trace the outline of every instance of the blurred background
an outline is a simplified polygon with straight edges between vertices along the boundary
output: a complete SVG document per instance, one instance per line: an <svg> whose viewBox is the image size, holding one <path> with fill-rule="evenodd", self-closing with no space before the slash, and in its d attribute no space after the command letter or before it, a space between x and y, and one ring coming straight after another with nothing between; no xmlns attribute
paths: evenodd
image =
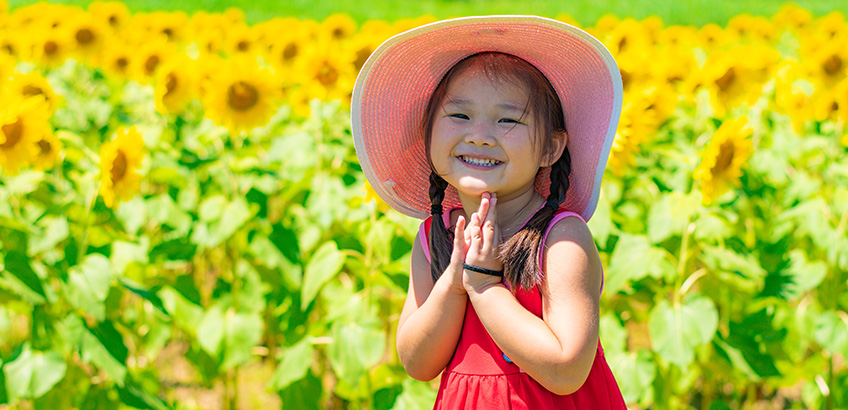
<svg viewBox="0 0 848 410"><path fill-rule="evenodd" d="M537 14L577 25L601 40L617 60L624 85L624 104L595 215L588 221L602 258L606 279L601 309L601 337L608 361L631 409L836 409L848 407L848 128L848 5L824 1L669 2L625 1L574 2L461 0L321 2L128 1L29 2L0 0L0 309L0 409L432 409L437 383L416 382L405 375L395 349L395 330L407 289L410 249L419 222L391 211L365 182L350 138L350 95L359 68L379 44L396 33L442 18L479 14Z"/></svg>

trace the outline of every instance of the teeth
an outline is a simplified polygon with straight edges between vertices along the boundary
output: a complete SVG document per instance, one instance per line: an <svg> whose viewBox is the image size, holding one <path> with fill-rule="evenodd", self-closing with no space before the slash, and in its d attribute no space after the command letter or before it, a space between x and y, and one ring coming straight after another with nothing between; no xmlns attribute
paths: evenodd
<svg viewBox="0 0 848 410"><path fill-rule="evenodd" d="M501 162L496 160L490 159L484 159L461 156L462 160L465 162L473 165L490 167L495 165Z"/></svg>

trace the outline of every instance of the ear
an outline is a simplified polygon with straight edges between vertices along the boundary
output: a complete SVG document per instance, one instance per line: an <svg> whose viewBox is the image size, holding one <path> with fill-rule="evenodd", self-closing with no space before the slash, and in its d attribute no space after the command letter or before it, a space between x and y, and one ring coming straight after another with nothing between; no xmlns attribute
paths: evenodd
<svg viewBox="0 0 848 410"><path fill-rule="evenodd" d="M567 144L568 137L566 131L557 131L552 136L552 151L548 153L544 157L541 164L540 163L541 167L546 167L550 166L558 160L561 156Z"/></svg>

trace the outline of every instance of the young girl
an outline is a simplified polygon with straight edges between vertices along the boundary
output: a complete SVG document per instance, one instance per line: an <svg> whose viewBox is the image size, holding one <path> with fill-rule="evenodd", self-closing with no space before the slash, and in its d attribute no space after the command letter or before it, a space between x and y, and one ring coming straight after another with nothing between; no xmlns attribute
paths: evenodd
<svg viewBox="0 0 848 410"><path fill-rule="evenodd" d="M352 111L354 141L366 178L382 198L397 211L425 220L413 247L408 296L398 324L397 351L409 376L419 380L431 380L442 373L435 409L625 409L622 396L605 360L598 333L602 271L596 248L586 223L595 209L601 180L619 116L622 96L621 81L615 62L601 43L581 30L558 21L530 16L495 16L445 20L397 35L380 46L363 67L354 89Z"/></svg>

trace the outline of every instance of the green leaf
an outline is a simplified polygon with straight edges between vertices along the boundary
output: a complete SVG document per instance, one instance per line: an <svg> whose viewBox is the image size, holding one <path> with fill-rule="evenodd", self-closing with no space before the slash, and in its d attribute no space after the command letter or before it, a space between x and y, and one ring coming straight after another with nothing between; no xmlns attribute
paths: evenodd
<svg viewBox="0 0 848 410"><path fill-rule="evenodd" d="M224 314L218 305L214 305L210 309L206 311L197 327L197 339L199 344L204 351L214 358L218 356L221 350L221 343L224 337L225 329L224 318Z"/></svg>
<svg viewBox="0 0 848 410"><path fill-rule="evenodd" d="M105 344L100 339L97 335L89 331L83 331L80 343L81 357L84 362L93 364L110 376L118 385L123 385L125 379L127 374L127 369L125 363L126 357L126 353L117 352L113 355ZM125 351L126 348L121 341L115 340L115 336L103 335L105 342L113 346L119 342ZM116 357L115 354L123 356L123 361Z"/></svg>
<svg viewBox="0 0 848 410"><path fill-rule="evenodd" d="M825 311L815 319L815 329L814 336L817 343L830 352L837 352L843 354L848 353L848 323L834 311Z"/></svg>
<svg viewBox="0 0 848 410"><path fill-rule="evenodd" d="M142 237L139 243L120 241L113 242L112 247L112 252L110 258L118 275L123 275L128 265L132 263L136 263L147 264L149 261L148 257L149 251L149 239L146 237Z"/></svg>
<svg viewBox="0 0 848 410"><path fill-rule="evenodd" d="M131 235L136 235L141 228L148 220L147 211L145 207L145 202L140 196L136 196L131 199L121 203L121 205L115 212L116 217L121 221L127 233Z"/></svg>
<svg viewBox="0 0 848 410"><path fill-rule="evenodd" d="M289 347L282 352L282 361L278 366L272 379L269 383L268 387L275 390L283 390L293 383L304 378L307 374L313 359L314 348L309 338L304 338L303 340Z"/></svg>
<svg viewBox="0 0 848 410"><path fill-rule="evenodd" d="M219 306L215 305L207 311L197 328L197 338L200 345L212 358L220 358L220 365L222 370L227 370L235 367L247 361L251 356L251 350L261 339L264 323L259 315L252 314L236 313L235 309L231 308L224 313Z"/></svg>
<svg viewBox="0 0 848 410"><path fill-rule="evenodd" d="M729 334L726 340L728 344L741 352L742 356L752 370L761 377L779 376L781 372L775 367L774 358L784 356L781 350L788 329L781 327L775 329L773 314L768 313L766 309L762 309L752 314L747 314L741 322L731 321L729 325ZM726 354L733 360L733 352L728 350Z"/></svg>
<svg viewBox="0 0 848 410"><path fill-rule="evenodd" d="M808 261L803 251L799 249L795 249L790 252L789 256L791 264L787 271L791 276L793 285L789 287L789 295L790 300L798 298L805 292L814 289L819 286L827 274L827 264L822 261Z"/></svg>
<svg viewBox="0 0 848 410"><path fill-rule="evenodd" d="M53 388L65 376L67 365L60 352L54 351L41 352L31 350L29 344L25 344L21 353L15 360L4 364L2 369L5 375L7 394L11 403L15 403L20 399L34 399L42 396Z"/></svg>
<svg viewBox="0 0 848 410"><path fill-rule="evenodd" d="M64 287L66 296L69 302L75 307L83 310L90 314L98 320L103 320L105 316L105 308L104 303L111 285L112 269L110 262L101 254L88 254L82 264L71 268L68 275L67 283Z"/></svg>
<svg viewBox="0 0 848 410"><path fill-rule="evenodd" d="M385 350L385 335L378 322L364 323L349 323L345 324L337 322L333 324L331 331L333 341L329 346L328 355L337 375L356 389L363 375L380 360Z"/></svg>
<svg viewBox="0 0 848 410"><path fill-rule="evenodd" d="M264 323L261 316L258 314L236 313L232 308L227 311L225 318L225 331L223 343L224 349L222 363L222 370L229 370L247 362L252 356L252 349L260 342L264 328Z"/></svg>
<svg viewBox="0 0 848 410"><path fill-rule="evenodd" d="M682 236L687 224L690 220L693 214L698 208L699 204L693 195L687 195L681 192L672 192L664 195L652 205L648 217L648 237L652 243L659 243L674 235Z"/></svg>
<svg viewBox="0 0 848 410"><path fill-rule="evenodd" d="M645 349L640 349L636 352L607 355L610 368L617 380L622 394L626 403L633 403L640 399L645 392L652 384L655 378L657 369L649 351Z"/></svg>
<svg viewBox="0 0 848 410"><path fill-rule="evenodd" d="M208 222L218 221L224 213L224 208L228 203L225 196L219 194L206 197L201 203L198 210L198 216L201 221Z"/></svg>
<svg viewBox="0 0 848 410"><path fill-rule="evenodd" d="M304 273L303 286L301 290L301 309L305 310L314 299L321 287L340 272L345 262L345 255L339 251L334 241L327 241L316 250L306 267Z"/></svg>
<svg viewBox="0 0 848 410"><path fill-rule="evenodd" d="M666 300L660 300L651 312L649 323L649 329L654 351L667 360L681 368L686 368L694 358L694 349L710 341L716 332L718 324L718 313L712 300L702 296L689 297L681 306L670 305Z"/></svg>
<svg viewBox="0 0 848 410"><path fill-rule="evenodd" d="M437 393L428 383L415 380L411 378L407 378L403 384L403 392L396 398L394 407L391 410L428 410L432 408L432 404L436 399Z"/></svg>
<svg viewBox="0 0 848 410"><path fill-rule="evenodd" d="M192 329L203 320L204 316L203 309L198 305L190 301L179 292L171 287L165 287L159 290L158 295L165 309L175 321L179 325L184 329ZM197 331L200 332L200 327Z"/></svg>
<svg viewBox="0 0 848 410"><path fill-rule="evenodd" d="M69 224L67 218L61 217L47 216L38 222L38 225L44 229L42 231L29 237L28 254L33 256L52 249L58 244L66 239L69 234Z"/></svg>
<svg viewBox="0 0 848 410"><path fill-rule="evenodd" d="M46 295L41 280L29 264L29 260L25 254L17 251L8 251L4 258L4 270L0 284L4 287L11 290L33 304L42 304L46 302Z"/></svg>
<svg viewBox="0 0 848 410"><path fill-rule="evenodd" d="M596 208L593 214L587 224L598 247L603 250L606 249L608 240L613 228L611 217L611 206L606 194L602 188Z"/></svg>
<svg viewBox="0 0 848 410"><path fill-rule="evenodd" d="M307 376L292 384L280 392L281 404L283 409L318 409L323 407L322 399L323 389L321 380L316 377L310 372Z"/></svg>
<svg viewBox="0 0 848 410"><path fill-rule="evenodd" d="M637 281L647 276L673 278L676 273L675 267L667 260L665 251L650 244L646 236L626 234L622 234L616 244L611 256L609 269L606 276L605 291L614 293L620 290L628 283Z"/></svg>

